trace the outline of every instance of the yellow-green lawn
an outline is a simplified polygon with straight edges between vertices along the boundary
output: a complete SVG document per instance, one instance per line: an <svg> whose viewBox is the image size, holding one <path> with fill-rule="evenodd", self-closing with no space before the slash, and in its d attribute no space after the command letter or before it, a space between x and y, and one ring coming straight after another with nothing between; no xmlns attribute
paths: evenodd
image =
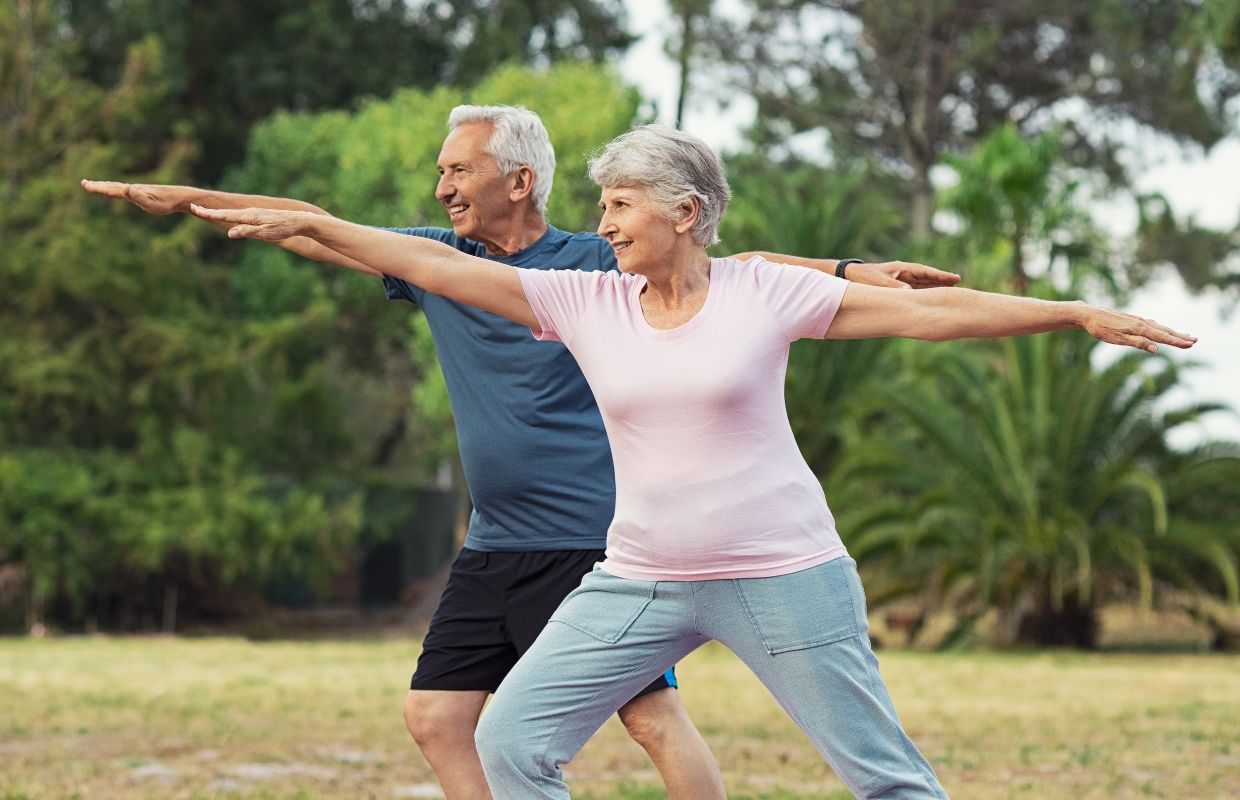
<svg viewBox="0 0 1240 800"><path fill-rule="evenodd" d="M98 638L0 639L0 800L24 798L414 798L439 796L431 772L404 732L399 708L419 644L412 637L365 641L253 642L236 639ZM954 798L1240 798L1240 656L1058 653L946 654L882 651L881 665L903 720ZM838 781L751 675L725 649L708 645L679 666L683 698L722 766L731 797L774 800L847 797ZM654 769L613 718L567 770L575 797L642 799L663 797Z"/></svg>

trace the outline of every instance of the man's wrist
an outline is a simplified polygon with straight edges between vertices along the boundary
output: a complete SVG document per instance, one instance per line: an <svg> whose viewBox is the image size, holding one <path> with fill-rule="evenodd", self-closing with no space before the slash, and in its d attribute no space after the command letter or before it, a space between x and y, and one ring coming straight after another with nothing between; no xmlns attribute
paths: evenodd
<svg viewBox="0 0 1240 800"><path fill-rule="evenodd" d="M847 279L846 274L846 268L851 265L864 263L862 259L854 258L846 258L837 261L835 269L835 277L843 279Z"/></svg>
<svg viewBox="0 0 1240 800"><path fill-rule="evenodd" d="M214 202L211 193L186 186L175 186L167 189L175 193L174 209L181 213L191 213L189 205L193 204L205 208L217 208L218 204Z"/></svg>

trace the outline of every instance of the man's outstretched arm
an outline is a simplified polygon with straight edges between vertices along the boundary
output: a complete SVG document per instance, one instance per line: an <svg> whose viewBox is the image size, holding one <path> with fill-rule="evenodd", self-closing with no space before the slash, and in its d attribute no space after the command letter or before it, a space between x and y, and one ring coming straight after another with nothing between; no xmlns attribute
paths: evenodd
<svg viewBox="0 0 1240 800"><path fill-rule="evenodd" d="M931 288L956 286L962 280L960 275L913 262L894 261L878 263L849 263L844 277L853 282L889 288ZM832 259L815 259L763 251L751 251L730 256L739 260L746 260L754 256L760 256L769 261L805 267L834 274L839 261Z"/></svg>
<svg viewBox="0 0 1240 800"><path fill-rule="evenodd" d="M176 213L190 214L190 204L223 209L266 208L277 210L300 211L329 216L333 216L322 208L296 199L224 192L187 186L148 184L136 184L112 181L95 181L83 179L81 185L86 191L115 199L126 200L146 212L155 215L166 215ZM379 271L307 237L294 237L277 242L285 249L313 260L331 263L381 278ZM211 220L206 220L223 230L228 230L229 225Z"/></svg>

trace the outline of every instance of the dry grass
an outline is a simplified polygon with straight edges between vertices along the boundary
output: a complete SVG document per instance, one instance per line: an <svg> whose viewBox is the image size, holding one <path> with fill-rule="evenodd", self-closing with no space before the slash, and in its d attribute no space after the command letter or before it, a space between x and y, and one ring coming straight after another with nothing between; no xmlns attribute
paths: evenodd
<svg viewBox="0 0 1240 800"><path fill-rule="evenodd" d="M431 772L405 736L398 709L418 644L412 640L258 643L229 639L74 638L53 640L0 640L0 800L47 798L388 798L436 796ZM1240 658L1202 655L944 654L885 652L879 658L903 719L955 798L1240 798ZM722 765L732 797L771 800L849 796L752 676L727 651L711 645L682 663L683 697ZM578 798L661 798L660 782L643 755L613 719L568 769Z"/></svg>

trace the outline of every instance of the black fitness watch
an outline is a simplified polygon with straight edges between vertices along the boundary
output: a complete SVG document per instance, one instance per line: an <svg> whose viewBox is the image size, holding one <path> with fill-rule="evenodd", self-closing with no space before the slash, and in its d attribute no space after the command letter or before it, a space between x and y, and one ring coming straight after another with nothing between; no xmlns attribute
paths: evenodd
<svg viewBox="0 0 1240 800"><path fill-rule="evenodd" d="M845 272L847 266L854 264L865 263L862 259L854 258L847 258L838 261L835 270L835 275L837 278L846 279Z"/></svg>

